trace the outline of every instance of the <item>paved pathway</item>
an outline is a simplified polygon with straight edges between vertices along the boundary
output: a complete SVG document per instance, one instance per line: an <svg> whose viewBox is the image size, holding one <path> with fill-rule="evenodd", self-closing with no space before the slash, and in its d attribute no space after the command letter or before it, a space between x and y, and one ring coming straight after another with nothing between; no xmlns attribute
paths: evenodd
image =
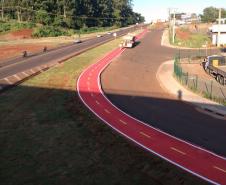
<svg viewBox="0 0 226 185"><path fill-rule="evenodd" d="M77 88L80 98L89 109L97 116L115 130L127 138L151 152L197 176L209 182L216 184L226 184L226 160L222 157L186 142L157 129L144 122L137 120L121 110L110 102L103 92L100 82L100 74L109 64L114 58L121 54L125 50L116 49L110 53L100 61L90 67L82 73L77 83ZM120 97L124 97L121 93L126 91L117 91ZM147 107L140 107L140 109L144 109ZM149 114L153 114L152 113L149 109ZM137 84L138 90L139 88L139 84ZM162 118L166 115L162 114ZM114 77L117 77L117 73ZM172 103L170 100L168 103Z"/></svg>

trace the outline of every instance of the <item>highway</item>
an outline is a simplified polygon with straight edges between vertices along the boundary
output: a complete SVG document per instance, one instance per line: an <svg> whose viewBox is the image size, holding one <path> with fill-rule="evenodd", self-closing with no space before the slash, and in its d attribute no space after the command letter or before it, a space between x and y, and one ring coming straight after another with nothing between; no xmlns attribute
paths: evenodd
<svg viewBox="0 0 226 185"><path fill-rule="evenodd" d="M224 143L226 143L225 132L226 128L225 121L218 120L197 111L192 106L176 100L164 91L159 84L155 75L160 64L169 58L169 54L175 52L171 49L163 48L158 44L161 37L161 31L157 30L146 34L141 41L140 45L135 48L130 50L121 49L116 49L110 53L101 60L88 68L82 73L77 83L77 88L79 96L85 105L98 117L109 126L123 136L152 153L193 174L213 184L226 184L226 166L225 151ZM152 46L157 43L160 47L146 47ZM210 138L204 138L209 134ZM115 57L118 58L112 62ZM202 144L198 145L201 140ZM152 55L156 55L155 59ZM167 53L163 54L165 50ZM155 64L152 68L153 62Z"/></svg>
<svg viewBox="0 0 226 185"><path fill-rule="evenodd" d="M42 65L46 65L53 62L58 61L58 60L68 56L68 58L81 52L94 47L111 40L114 39L112 35L105 34L103 37L89 39L81 43L69 45L64 47L60 47L59 49L55 49L51 51L45 52L47 53L41 53L37 55L25 58L17 58L7 62L9 65L0 66L0 79L3 79L21 72L37 67ZM122 29L116 32L117 36L121 36L136 29L139 29L139 27L129 27L131 28Z"/></svg>

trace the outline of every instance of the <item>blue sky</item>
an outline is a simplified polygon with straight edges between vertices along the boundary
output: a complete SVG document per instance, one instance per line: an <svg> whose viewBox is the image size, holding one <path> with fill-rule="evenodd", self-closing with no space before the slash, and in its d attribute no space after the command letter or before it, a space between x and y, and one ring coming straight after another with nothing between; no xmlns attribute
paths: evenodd
<svg viewBox="0 0 226 185"><path fill-rule="evenodd" d="M134 7L133 7L135 11L140 13L145 17L148 22L155 19L166 19L168 16L168 8L177 8L177 11L181 12L190 13L196 13L200 14L204 8L208 7L209 6L213 6L219 8L226 8L226 0L133 0Z"/></svg>

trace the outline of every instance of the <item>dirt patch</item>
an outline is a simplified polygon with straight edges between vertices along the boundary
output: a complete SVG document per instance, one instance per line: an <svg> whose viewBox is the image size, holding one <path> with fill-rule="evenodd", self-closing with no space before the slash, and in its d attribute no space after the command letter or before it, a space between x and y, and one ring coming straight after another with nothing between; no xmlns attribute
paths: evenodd
<svg viewBox="0 0 226 185"><path fill-rule="evenodd" d="M191 35L191 32L188 30L181 30L180 28L176 30L176 35L179 39L183 40L187 40L190 39Z"/></svg>
<svg viewBox="0 0 226 185"><path fill-rule="evenodd" d="M23 29L21 30L16 31L12 32L11 32L7 34L0 36L0 40L10 40L21 39L25 39L32 38L32 34L33 30L31 29Z"/></svg>
<svg viewBox="0 0 226 185"><path fill-rule="evenodd" d="M197 75L199 78L204 79L208 81L209 80L213 80L213 78L204 71L203 67L199 64L189 64L187 63L183 64L184 63L180 64L183 70L183 71L187 73L187 72L192 75Z"/></svg>
<svg viewBox="0 0 226 185"><path fill-rule="evenodd" d="M43 51L43 48L46 46L49 50L57 46L53 44L47 44L43 43L41 44L24 44L12 45L0 46L0 63L5 60L11 58L21 55L23 51L27 51L29 53L34 53Z"/></svg>

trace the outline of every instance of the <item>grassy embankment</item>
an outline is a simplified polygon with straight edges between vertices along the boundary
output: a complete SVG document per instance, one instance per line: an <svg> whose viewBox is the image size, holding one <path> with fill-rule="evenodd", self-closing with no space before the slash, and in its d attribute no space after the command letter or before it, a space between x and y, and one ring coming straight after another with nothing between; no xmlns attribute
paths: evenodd
<svg viewBox="0 0 226 185"><path fill-rule="evenodd" d="M85 35L95 33L101 33L117 29L119 28L115 26L109 27L89 27L91 28L86 27L82 28L79 30L67 29L57 26L44 26L39 24L35 24L30 22L23 22L19 23L15 21L11 21L3 22L5 21L0 21L0 32L1 36L3 34L9 33L13 31L17 31L23 29L33 29L33 31L32 35L34 38L47 37L67 36L80 35L83 37L83 35Z"/></svg>
<svg viewBox="0 0 226 185"><path fill-rule="evenodd" d="M183 172L177 168L141 149L116 133L106 126L91 113L87 109L80 101L77 95L75 88L76 81L80 73L88 66L96 61L119 44L120 40L115 40L97 48L91 50L39 75L4 93L0 94L0 149L0 175L1 183L5 185L10 184L30 184L34 185L61 184L129 184L127 185L135 184L170 185L181 184L185 185L196 184L205 184L198 179L188 174Z"/></svg>
<svg viewBox="0 0 226 185"><path fill-rule="evenodd" d="M191 32L188 28L184 28L182 27L177 29L175 39L175 43L173 44L172 41L172 36L170 39L170 43L172 44L177 46L193 48L201 48L207 45L208 46L210 45L211 41L207 33L199 32Z"/></svg>

